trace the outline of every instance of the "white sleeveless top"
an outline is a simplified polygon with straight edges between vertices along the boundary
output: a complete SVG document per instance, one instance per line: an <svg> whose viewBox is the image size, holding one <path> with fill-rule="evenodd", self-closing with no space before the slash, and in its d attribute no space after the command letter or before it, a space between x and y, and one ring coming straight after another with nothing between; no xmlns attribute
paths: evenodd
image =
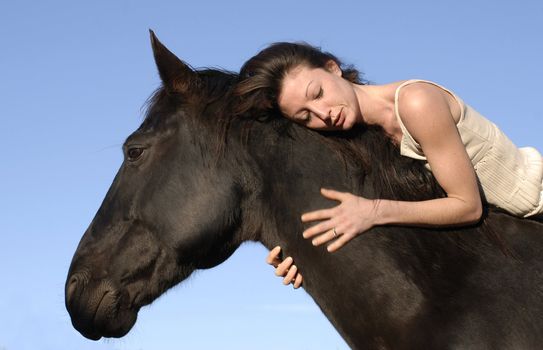
<svg viewBox="0 0 543 350"><path fill-rule="evenodd" d="M461 115L457 127L463 143L474 167L481 188L488 203L495 205L517 216L527 217L534 215L543 214L543 161L542 156L536 149L531 147L517 148L505 134L493 123L484 117L449 90L431 81L413 79L402 83L395 91L395 114L403 133L400 148L401 155L420 160L427 160L421 148L405 127L398 112L398 99L401 88L415 82L425 82L437 86L451 94L457 101L461 108ZM429 163L425 166L430 169Z"/></svg>

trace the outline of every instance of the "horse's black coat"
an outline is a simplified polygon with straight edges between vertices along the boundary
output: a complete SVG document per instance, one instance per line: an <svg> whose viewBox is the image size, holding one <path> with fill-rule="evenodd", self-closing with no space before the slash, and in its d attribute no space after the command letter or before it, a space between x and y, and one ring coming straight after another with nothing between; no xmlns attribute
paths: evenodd
<svg viewBox="0 0 543 350"><path fill-rule="evenodd" d="M299 219L300 213L334 204L321 197L318 190L322 186L349 191L367 196L413 200L442 196L443 192L419 163L400 157L379 130L358 131L350 135L325 137L281 119L265 123L253 122L247 134L248 121L228 118L229 87L235 80L235 75L211 70L195 72L181 62L152 36L153 49L164 87L153 96L146 120L124 143L125 159L98 212L81 241L72 261L66 284L66 305L75 328L88 338L124 336L133 326L139 309L188 276L195 270L215 266L228 258L244 240L261 241L268 249L280 244L286 253L293 256L304 275L304 286L349 345L358 349L538 349L543 339L543 265L541 255L543 244L543 225L490 210L481 225L463 229L433 229L398 227L377 227L362 235L333 255L301 238L303 227ZM354 161L351 151L366 161ZM336 150L345 151L341 158Z"/></svg>

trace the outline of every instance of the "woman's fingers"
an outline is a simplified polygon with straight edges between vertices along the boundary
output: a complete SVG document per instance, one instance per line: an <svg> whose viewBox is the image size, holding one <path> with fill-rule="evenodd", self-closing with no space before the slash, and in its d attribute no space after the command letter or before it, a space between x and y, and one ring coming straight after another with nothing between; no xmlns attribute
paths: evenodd
<svg viewBox="0 0 543 350"><path fill-rule="evenodd" d="M334 225L331 221L332 220L328 220L323 222L322 222L315 225L309 228L303 232L303 237L307 239L307 238L311 238L317 235L328 231L333 229Z"/></svg>
<svg viewBox="0 0 543 350"><path fill-rule="evenodd" d="M290 267L293 263L293 261L292 257L287 257L285 260L278 265L275 271L276 276L285 276L285 275L288 271Z"/></svg>
<svg viewBox="0 0 543 350"><path fill-rule="evenodd" d="M294 280L298 270L296 266L297 265L292 265L288 271L286 275L283 280L283 284L286 285L290 284Z"/></svg>
<svg viewBox="0 0 543 350"><path fill-rule="evenodd" d="M338 207L323 209L310 212L303 214L301 218L302 222L307 222L326 219L331 218L334 214L334 209ZM327 189L321 188L321 194L326 198L342 202L350 193L345 193Z"/></svg>
<svg viewBox="0 0 543 350"><path fill-rule="evenodd" d="M337 239L327 247L328 252L332 252L336 251L342 247L353 238L355 237L354 235L344 234L340 235L339 235Z"/></svg>
<svg viewBox="0 0 543 350"><path fill-rule="evenodd" d="M299 272L296 276L294 281L293 284L294 289L295 289L299 288L302 284L303 282L303 278L301 274Z"/></svg>
<svg viewBox="0 0 543 350"><path fill-rule="evenodd" d="M306 213L304 213L301 217L302 222L308 222L327 219L333 216L333 209L335 208L329 208L327 209L322 209Z"/></svg>
<svg viewBox="0 0 543 350"><path fill-rule="evenodd" d="M298 273L298 269L296 265L293 265L293 257L288 257L283 261L280 260L281 247L275 246L269 253L266 259L267 263L274 266L276 268L275 271L276 276L283 276L283 284L287 285L291 283L295 289L299 288L303 284L303 279L302 274Z"/></svg>
<svg viewBox="0 0 543 350"><path fill-rule="evenodd" d="M340 237L334 233L333 228L330 230L329 230L326 232L317 237L312 240L312 244L315 246L318 246L325 243L330 241L338 237Z"/></svg>
<svg viewBox="0 0 543 350"><path fill-rule="evenodd" d="M338 201L343 201L348 194L348 193L341 192L329 189L321 188L321 194L326 198Z"/></svg>
<svg viewBox="0 0 543 350"><path fill-rule="evenodd" d="M292 283L295 290L301 287L303 283L303 276L299 273L296 265L293 265L293 257L288 257L283 261L279 260L279 255L281 251L281 247L277 246L270 251L266 259L267 263L276 267L275 272L276 276L284 276L283 280L283 284L286 285Z"/></svg>
<svg viewBox="0 0 543 350"><path fill-rule="evenodd" d="M281 248L280 246L276 246L271 250L266 258L266 262L271 265L275 267L277 267L281 262L280 258Z"/></svg>

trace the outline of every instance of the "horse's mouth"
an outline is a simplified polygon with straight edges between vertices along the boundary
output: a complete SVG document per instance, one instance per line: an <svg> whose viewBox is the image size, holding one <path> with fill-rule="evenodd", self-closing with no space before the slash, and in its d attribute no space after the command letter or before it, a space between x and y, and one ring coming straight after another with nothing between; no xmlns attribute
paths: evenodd
<svg viewBox="0 0 543 350"><path fill-rule="evenodd" d="M67 301L67 307L70 314L73 326L77 330L85 337L91 340L98 340L104 337L113 338L118 338L127 334L134 325L137 319L138 308L130 307L128 292L120 292L116 289L112 287L110 283L103 282L94 288L90 288L87 285L80 294L71 296Z"/></svg>
<svg viewBox="0 0 543 350"><path fill-rule="evenodd" d="M83 336L91 340L98 341L103 337L108 338L120 338L124 336L131 330L135 323L137 319L137 313L135 312L129 315L125 315L122 319L118 318L110 321L107 325L98 325L92 329L84 329L74 326Z"/></svg>
<svg viewBox="0 0 543 350"><path fill-rule="evenodd" d="M74 327L85 337L91 340L99 340L103 337L110 338L120 338L127 334L133 327L137 319L137 312L129 309L120 310L114 315L107 315L106 318L99 319L98 316L102 309L110 307L108 306L104 307L103 302L99 305L96 313L97 317L92 324L83 325L74 323Z"/></svg>

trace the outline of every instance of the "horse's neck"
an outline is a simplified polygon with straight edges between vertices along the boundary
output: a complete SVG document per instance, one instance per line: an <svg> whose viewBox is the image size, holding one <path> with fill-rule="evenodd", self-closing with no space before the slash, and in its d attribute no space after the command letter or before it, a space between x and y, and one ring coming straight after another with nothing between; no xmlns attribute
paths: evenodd
<svg viewBox="0 0 543 350"><path fill-rule="evenodd" d="M304 288L312 297L349 344L355 348L363 345L351 342L349 335L358 334L363 338L372 339L376 328L375 319L364 319L363 315L371 315L380 309L382 324L396 325L395 316L402 315L410 316L424 300L422 293L409 277L410 266L399 266L394 249L390 249L392 236L389 228L379 229L390 234L381 235L378 230L357 237L336 253L328 253L325 246L315 247L307 240L302 237L303 230L309 226L302 223L300 217L302 213L333 206L337 204L320 196L319 188L324 187L353 192L371 192L371 183L365 188L357 188L358 180L334 153L324 148L313 139L303 143L291 138L262 133L249 141L249 150L259 185L250 208L256 213L260 234L257 238L269 249L279 245L283 248L283 257L292 256L304 277ZM414 266L418 264L417 257L407 248L405 236L400 236L393 242L403 254L403 261Z"/></svg>
<svg viewBox="0 0 543 350"><path fill-rule="evenodd" d="M336 154L318 142L318 138L310 137L305 141L300 141L297 135L280 135L275 131L258 124L252 131L248 146L253 174L256 178L250 183L257 183L258 187L254 188L256 201L252 204L258 209L262 223L262 236L260 240L269 248L279 244L290 245L287 241L292 238L300 239L299 243L305 242L301 236L304 229L300 217L305 212L333 206L338 203L325 199L320 193L320 188L325 187L343 191L352 191L358 182L350 173Z"/></svg>
<svg viewBox="0 0 543 350"><path fill-rule="evenodd" d="M353 192L359 191L338 158L321 148L312 139L305 143L264 133L249 142L249 152L257 183L249 211L256 214L260 234L257 238L267 247L282 246L284 257L292 256L304 278L304 288L312 297L352 348L381 348L377 341L386 337L391 348L399 348L410 336L408 325L428 317L427 310L434 311L433 305L447 305L448 301L470 288L474 280L480 281L479 273L488 273L481 266L495 273L490 262L502 263L505 259L498 247L491 246L479 227L446 231L415 228L379 227L355 238L337 252L328 254L325 247L314 247L309 240L303 239L302 232L306 226L301 223L300 216L303 212L334 206L334 202L324 199L319 193L319 188L324 187ZM505 231L528 262L539 258L539 251L521 245L517 231L532 235L531 239L540 241L542 236L538 230L538 224L502 216L492 218L496 231ZM425 186L431 179L416 169L410 174L407 167L399 167L411 179L405 196L410 196L419 188L419 197L432 196L435 190ZM404 173L400 172L391 188L402 184L397 181ZM373 185L362 188L364 194L370 192ZM379 173L374 171L364 183L370 180ZM390 162L395 166L399 164L394 157Z"/></svg>
<svg viewBox="0 0 543 350"><path fill-rule="evenodd" d="M253 139L254 143L248 142L254 164L258 169L257 176L261 178L255 181L261 183L253 208L258 208L261 223L261 234L258 239L269 249L278 245L282 246L284 256L292 256L306 268L308 279L311 275L315 281L325 277L333 284L337 272L346 268L359 273L366 269L376 271L375 260L370 256L378 254L369 249L377 249L383 242L381 238L375 237L363 244L361 240L350 244L337 254L328 253L324 247L314 247L310 241L302 237L302 231L313 224L302 224L300 217L305 212L336 206L337 202L326 199L320 193L320 187L326 187L341 191L357 192L366 191L371 192L370 185L360 189L358 175L353 175L338 156L321 144L317 138L311 138L304 142L297 141L296 138L283 137L257 129ZM378 253L383 259L385 253ZM354 260L357 260L357 265L353 266ZM343 282L345 276L341 276Z"/></svg>

